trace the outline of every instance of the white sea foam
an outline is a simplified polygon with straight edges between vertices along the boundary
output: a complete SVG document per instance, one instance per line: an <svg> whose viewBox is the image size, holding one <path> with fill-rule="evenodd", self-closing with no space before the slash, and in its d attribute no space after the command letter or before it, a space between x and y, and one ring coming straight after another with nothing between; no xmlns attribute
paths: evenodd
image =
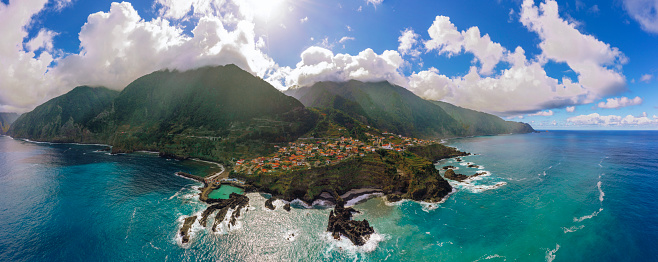
<svg viewBox="0 0 658 262"><path fill-rule="evenodd" d="M335 240L330 232L324 232L323 236L330 244L325 253L325 255L329 255L329 252L334 251L338 251L345 252L351 254L356 258L358 253L368 253L373 251L377 248L379 243L385 240L390 239L390 236L384 234L380 234L376 232L371 234L369 238L363 246L357 246L352 243L349 239L341 235L340 240Z"/></svg>
<svg viewBox="0 0 658 262"><path fill-rule="evenodd" d="M444 242L438 242L436 245L440 247L442 247L447 244L452 244L450 245L455 244L451 241L448 241Z"/></svg>
<svg viewBox="0 0 658 262"><path fill-rule="evenodd" d="M573 221L576 222L581 222L585 220L590 219L596 216L601 212L603 211L603 208L600 208L599 210L592 213L593 214L588 215L578 218L574 217Z"/></svg>
<svg viewBox="0 0 658 262"><path fill-rule="evenodd" d="M551 250L547 250L546 259L547 262L552 262L556 257L555 253L559 250L560 246L559 244L556 244L556 248Z"/></svg>
<svg viewBox="0 0 658 262"><path fill-rule="evenodd" d="M603 182L599 181L598 181L597 185L599 193L599 198L600 202L603 202L605 194L604 193L601 188L601 183Z"/></svg>
<svg viewBox="0 0 658 262"><path fill-rule="evenodd" d="M485 257L480 258L480 259L474 261L489 260L497 258L502 258L504 262L505 260L506 262L505 256L501 256L497 254L492 254L494 255L488 255Z"/></svg>
<svg viewBox="0 0 658 262"><path fill-rule="evenodd" d="M576 232L576 231L581 229L585 227L584 225L579 225L581 226L573 226L568 228L564 227L562 227L563 230L565 234L568 233Z"/></svg>
<svg viewBox="0 0 658 262"><path fill-rule="evenodd" d="M428 212L436 209L439 208L440 205L446 202L449 197L456 192L458 191L453 187L451 192L446 195L441 201L433 203L434 202L427 202L421 201L418 203L422 206L422 210L426 212Z"/></svg>
<svg viewBox="0 0 658 262"><path fill-rule="evenodd" d="M402 199L398 201L394 202L389 202L387 198L384 198L385 202L384 200L385 205L390 206L398 206L406 202L411 200L406 199Z"/></svg>
<svg viewBox="0 0 658 262"><path fill-rule="evenodd" d="M385 195L382 193L372 193L370 194L364 194L351 199L345 203L345 206L353 206L359 203L368 199L376 197L381 197Z"/></svg>
<svg viewBox="0 0 658 262"><path fill-rule="evenodd" d="M291 242L294 242L299 235L299 230L290 230L286 232L284 236L285 239Z"/></svg>
<svg viewBox="0 0 658 262"><path fill-rule="evenodd" d="M472 183L468 183L467 179L463 182L449 180L449 183L454 187L456 187L462 189L467 190L473 193L480 193L484 191L496 189L501 187L507 185L507 182L497 182L496 184L492 185L476 185Z"/></svg>

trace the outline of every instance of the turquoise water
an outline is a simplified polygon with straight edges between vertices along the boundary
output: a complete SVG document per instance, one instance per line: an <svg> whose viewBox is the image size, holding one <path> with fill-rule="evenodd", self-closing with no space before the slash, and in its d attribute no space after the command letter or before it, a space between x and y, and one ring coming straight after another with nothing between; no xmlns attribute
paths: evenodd
<svg viewBox="0 0 658 262"><path fill-rule="evenodd" d="M208 194L208 198L213 199L228 199L231 193L242 194L244 194L244 190L239 188L228 185L222 185L217 189L213 190L212 192Z"/></svg>
<svg viewBox="0 0 658 262"><path fill-rule="evenodd" d="M478 155L465 157L464 162L444 161L438 164L458 166L457 173L469 175L486 170L488 174L468 183L452 183L457 190L443 203L434 206L410 201L388 205L380 199L373 199L354 207L364 213L355 215L356 219L368 219L377 232L365 247L355 248L347 240L335 241L324 232L329 209L305 209L298 205L289 213L280 208L273 211L264 208L265 198L256 193L248 193L250 205L234 229L221 225L221 233L212 233L195 223L190 244L182 245L176 234L186 216L200 213L206 206L197 200L199 183L173 175L176 171L199 172L193 165L146 155L108 155L95 146L37 144L0 137L0 261L133 261L137 260L160 261L351 261L355 260L382 261L655 261L658 253L658 158L658 132L639 131L627 132L560 131L548 133L471 138L448 141L449 144ZM480 169L466 167L470 162L479 165ZM285 203L275 200L275 205L280 207Z"/></svg>

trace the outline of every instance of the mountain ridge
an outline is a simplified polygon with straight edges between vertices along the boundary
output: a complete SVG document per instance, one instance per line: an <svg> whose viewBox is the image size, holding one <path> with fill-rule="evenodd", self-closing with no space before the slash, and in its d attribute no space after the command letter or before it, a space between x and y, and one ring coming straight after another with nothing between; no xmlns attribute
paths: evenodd
<svg viewBox="0 0 658 262"><path fill-rule="evenodd" d="M431 101L420 98L407 89L385 82L362 82L354 80L345 82L319 82L310 86L291 89L283 92L298 99L307 107L332 108L345 111L348 115L361 120L385 131L424 138L451 137L513 133L526 133L535 131L529 124L507 121L493 115L463 108L443 102Z"/></svg>

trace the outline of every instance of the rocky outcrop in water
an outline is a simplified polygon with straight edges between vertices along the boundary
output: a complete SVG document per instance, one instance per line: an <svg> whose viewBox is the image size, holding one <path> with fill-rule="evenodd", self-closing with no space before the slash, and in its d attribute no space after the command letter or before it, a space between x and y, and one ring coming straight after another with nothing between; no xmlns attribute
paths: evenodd
<svg viewBox="0 0 658 262"><path fill-rule="evenodd" d="M453 170L454 169L449 169L444 173L444 177L447 179L449 179L462 182L463 181L469 178L469 176L464 175L455 173Z"/></svg>
<svg viewBox="0 0 658 262"><path fill-rule="evenodd" d="M470 168L479 168L479 166L474 164L471 164L467 166Z"/></svg>
<svg viewBox="0 0 658 262"><path fill-rule="evenodd" d="M290 204L291 203L286 203L283 207L283 209L289 212L290 212L291 209Z"/></svg>
<svg viewBox="0 0 658 262"><path fill-rule="evenodd" d="M444 174L445 179L449 179L457 181L462 182L467 179L472 178L486 174L485 172L479 172L473 175L469 176L455 173L452 169L448 169Z"/></svg>
<svg viewBox="0 0 658 262"><path fill-rule="evenodd" d="M443 166L442 169L445 170L451 169L455 169L457 167L450 165L446 166Z"/></svg>
<svg viewBox="0 0 658 262"><path fill-rule="evenodd" d="M181 228L179 233L182 238L182 243L184 244L189 242L189 232L193 223L196 221L197 216L192 216L188 217L184 220L183 227Z"/></svg>
<svg viewBox="0 0 658 262"><path fill-rule="evenodd" d="M230 193L229 199L212 199L213 204L203 211L201 216L200 223L202 226L206 227L208 217L213 213L218 210L213 225L212 230L216 231L217 226L225 219L229 209L233 210L231 217L229 219L229 227L235 225L236 220L240 215L242 209L248 205L249 199L247 196L242 195L234 193Z"/></svg>
<svg viewBox="0 0 658 262"><path fill-rule="evenodd" d="M374 231L373 227L369 225L369 222L365 219L361 221L352 220L353 213L359 213L358 211L350 207L344 207L344 202L341 197L337 197L337 202L335 208L330 213L328 223L327 231L332 233L333 237L338 240L342 235L350 239L353 244L359 246L364 245Z"/></svg>
<svg viewBox="0 0 658 262"><path fill-rule="evenodd" d="M265 202L265 207L271 210L275 210L276 207L273 205L273 201L277 199L274 197L272 197L268 199Z"/></svg>

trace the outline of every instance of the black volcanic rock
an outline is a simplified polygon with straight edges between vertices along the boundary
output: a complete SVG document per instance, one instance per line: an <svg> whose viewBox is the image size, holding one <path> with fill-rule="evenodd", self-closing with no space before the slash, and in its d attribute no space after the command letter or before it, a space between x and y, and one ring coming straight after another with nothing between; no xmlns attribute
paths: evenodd
<svg viewBox="0 0 658 262"><path fill-rule="evenodd" d="M182 238L182 243L184 244L189 242L189 232L193 223L196 221L197 216L190 216L185 219L183 226L180 231L179 233Z"/></svg>
<svg viewBox="0 0 658 262"><path fill-rule="evenodd" d="M249 203L249 198L246 196L234 193L230 193L229 199L208 199L207 202L213 204L202 212L202 216L200 222L202 226L206 227L207 219L213 212L219 210L216 214L212 229L216 232L216 227L224 220L229 209L233 209L234 210L229 220L229 226L235 225L235 221L240 215L242 209Z"/></svg>
<svg viewBox="0 0 658 262"><path fill-rule="evenodd" d="M486 174L485 172L479 172L473 175L469 176L464 175L455 173L452 169L448 169L444 174L444 176L445 178L461 182L467 179L472 178Z"/></svg>
<svg viewBox="0 0 658 262"><path fill-rule="evenodd" d="M289 203L286 203L283 207L283 209L289 212L290 212L291 208Z"/></svg>
<svg viewBox="0 0 658 262"><path fill-rule="evenodd" d="M349 239L355 245L360 246L364 245L374 231L373 227L369 225L369 222L365 219L361 221L352 220L353 213L360 213L351 207L344 208L344 201L339 197L337 197L337 202L335 208L330 213L328 223L327 231L332 232L332 236L336 239L340 239L340 235L343 235Z"/></svg>
<svg viewBox="0 0 658 262"><path fill-rule="evenodd" d="M277 199L274 197L272 197L268 199L265 202L265 207L266 207L271 210L275 210L276 207L273 205L273 201Z"/></svg>
<svg viewBox="0 0 658 262"><path fill-rule="evenodd" d="M449 179L462 182L463 181L469 178L469 176L464 175L455 173L453 170L454 169L449 169L444 173L444 177L447 179Z"/></svg>
<svg viewBox="0 0 658 262"><path fill-rule="evenodd" d="M479 166L474 164L471 164L467 166L470 168L479 168Z"/></svg>

